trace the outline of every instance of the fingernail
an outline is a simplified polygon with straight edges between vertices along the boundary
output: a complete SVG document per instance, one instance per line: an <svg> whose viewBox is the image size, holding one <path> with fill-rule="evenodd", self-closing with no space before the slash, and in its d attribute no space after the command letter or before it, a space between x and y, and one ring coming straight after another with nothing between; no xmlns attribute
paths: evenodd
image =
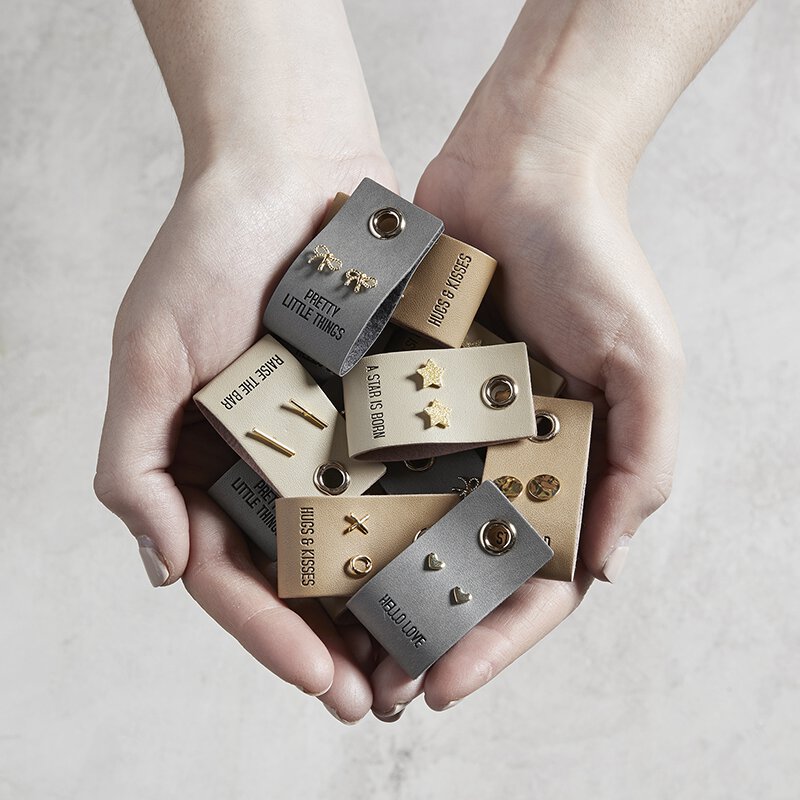
<svg viewBox="0 0 800 800"><path fill-rule="evenodd" d="M139 553L148 577L153 587L161 587L166 583L170 576L169 570L163 557L158 550L154 542L148 536L138 536L137 540L139 548Z"/></svg>
<svg viewBox="0 0 800 800"><path fill-rule="evenodd" d="M461 700L453 700L441 709L441 711L445 711L457 705L460 701Z"/></svg>
<svg viewBox="0 0 800 800"><path fill-rule="evenodd" d="M631 537L628 535L623 535L618 541L617 545L608 556L602 569L603 575L609 583L615 583L621 574L628 556Z"/></svg>
<svg viewBox="0 0 800 800"><path fill-rule="evenodd" d="M398 702L391 707L388 711L383 712L373 711L374 716L383 721L396 721L391 718L399 718L409 703Z"/></svg>
<svg viewBox="0 0 800 800"><path fill-rule="evenodd" d="M349 721L341 718L337 712L334 708L327 705L323 704L326 709L336 720L345 725L350 726L356 725L357 721Z"/></svg>
<svg viewBox="0 0 800 800"><path fill-rule="evenodd" d="M304 694L308 696L314 697L318 697L327 693L331 687L329 686L325 689L321 691L311 691L299 685L294 686Z"/></svg>

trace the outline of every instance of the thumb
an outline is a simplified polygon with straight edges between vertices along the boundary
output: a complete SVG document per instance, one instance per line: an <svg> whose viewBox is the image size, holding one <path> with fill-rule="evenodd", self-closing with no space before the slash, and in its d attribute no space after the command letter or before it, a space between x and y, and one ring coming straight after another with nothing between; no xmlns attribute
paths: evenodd
<svg viewBox="0 0 800 800"><path fill-rule="evenodd" d="M146 572L153 586L170 584L182 576L189 553L189 524L184 498L168 471L175 449L185 404L191 394L191 369L180 353L184 352L174 333L150 324L146 335L128 335L114 347L110 369L108 403L101 439L94 488L98 499L124 522L137 540Z"/></svg>

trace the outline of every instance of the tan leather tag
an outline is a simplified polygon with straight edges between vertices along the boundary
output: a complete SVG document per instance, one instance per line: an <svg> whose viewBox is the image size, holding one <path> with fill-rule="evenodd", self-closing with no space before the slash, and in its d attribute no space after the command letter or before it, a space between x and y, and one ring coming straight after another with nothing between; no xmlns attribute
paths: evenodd
<svg viewBox="0 0 800 800"><path fill-rule="evenodd" d="M460 347L485 295L497 266L496 260L476 248L443 234L425 257L409 283L392 317L394 323L449 347Z"/></svg>
<svg viewBox="0 0 800 800"><path fill-rule="evenodd" d="M349 451L354 458L387 461L419 459L533 435L535 428L527 352L523 343L487 347L387 353L365 357L343 380Z"/></svg>
<svg viewBox="0 0 800 800"><path fill-rule="evenodd" d="M269 482L279 495L325 495L319 486L331 485L332 492L353 495L362 494L385 473L383 464L365 464L356 462L348 455L344 420L319 387L286 347L269 334L257 342L195 395L195 402L214 427L247 464ZM323 471L323 465L337 464L343 469L334 468Z"/></svg>
<svg viewBox="0 0 800 800"><path fill-rule="evenodd" d="M278 568L278 595L283 598L316 597L349 597L412 542L420 530L430 527L455 506L459 499L455 495L371 496L356 497L302 497L280 498L276 501Z"/></svg>
<svg viewBox="0 0 800 800"><path fill-rule="evenodd" d="M534 398L540 440L523 440L488 448L483 479L494 481L517 509L554 551L554 556L535 576L568 582L573 579L578 549L586 481L593 411L592 403L581 401L538 396Z"/></svg>

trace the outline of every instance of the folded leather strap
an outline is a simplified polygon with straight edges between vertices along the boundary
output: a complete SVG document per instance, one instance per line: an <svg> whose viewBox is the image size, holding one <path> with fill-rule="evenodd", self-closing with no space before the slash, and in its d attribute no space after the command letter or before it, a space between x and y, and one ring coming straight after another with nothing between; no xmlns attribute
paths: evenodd
<svg viewBox="0 0 800 800"><path fill-rule="evenodd" d="M392 317L394 323L449 347L460 347L486 293L497 266L496 260L476 248L443 234L425 258L409 283Z"/></svg>
<svg viewBox="0 0 800 800"><path fill-rule="evenodd" d="M532 388L534 395L551 396L559 396L562 392L566 383L563 377L534 359L529 357L529 363ZM473 322L463 340L462 347L472 347L502 344L504 340L477 322Z"/></svg>
<svg viewBox="0 0 800 800"><path fill-rule="evenodd" d="M415 269L444 229L441 221L369 179L364 179L338 213L297 257L280 282L266 308L263 321L267 328L336 374L343 375L364 355L386 325Z"/></svg>
<svg viewBox="0 0 800 800"><path fill-rule="evenodd" d="M354 461L348 455L344 420L318 386L284 345L269 335L262 338L195 395L195 402L210 422L242 459L273 487L279 495L320 495L332 493L359 495L379 479L386 469L382 464L361 464ZM304 416L301 409L318 419L318 424ZM338 467L324 468L325 464L338 464Z"/></svg>
<svg viewBox="0 0 800 800"><path fill-rule="evenodd" d="M421 335L395 326L389 326L392 330L385 348L383 352L397 352L415 350L420 350L437 349L440 345Z"/></svg>
<svg viewBox="0 0 800 800"><path fill-rule="evenodd" d="M243 461L239 460L212 485L208 493L238 526L266 555L270 560L275 561L277 553L276 539L275 492L266 482Z"/></svg>
<svg viewBox="0 0 800 800"><path fill-rule="evenodd" d="M366 357L343 381L349 451L354 458L392 461L425 458L533 435L535 427L528 361L524 343L488 347L390 353Z"/></svg>
<svg viewBox="0 0 800 800"><path fill-rule="evenodd" d="M334 623L338 625L343 625L358 624L358 621L349 610L346 605L348 597L322 597L317 600Z"/></svg>
<svg viewBox="0 0 800 800"><path fill-rule="evenodd" d="M412 678L416 678L527 580L552 556L552 551L491 482L485 482L406 549L348 601L348 608Z"/></svg>
<svg viewBox="0 0 800 800"><path fill-rule="evenodd" d="M495 259L472 246L446 235L442 234L425 257L409 282L392 317L392 322L447 347L460 347L486 293L497 266ZM343 193L337 193L330 205L326 220L333 219L349 196Z"/></svg>
<svg viewBox="0 0 800 800"><path fill-rule="evenodd" d="M554 558L538 573L537 577L568 581L573 579L578 549L587 472L593 411L591 402L536 396L535 400L539 440L524 440L488 448L483 478L495 481L511 500L514 506L539 533L554 552Z"/></svg>
<svg viewBox="0 0 800 800"><path fill-rule="evenodd" d="M474 449L412 461L391 462L386 465L387 471L379 482L389 495L407 494L420 494L453 493L457 495L464 495L476 487L482 481L483 459Z"/></svg>
<svg viewBox="0 0 800 800"><path fill-rule="evenodd" d="M421 495L412 497L366 496L355 498L329 497L302 497L280 498L276 501L278 557L278 595L283 598L316 597L346 597L351 595L413 541L420 530L431 526L459 502L455 495Z"/></svg>

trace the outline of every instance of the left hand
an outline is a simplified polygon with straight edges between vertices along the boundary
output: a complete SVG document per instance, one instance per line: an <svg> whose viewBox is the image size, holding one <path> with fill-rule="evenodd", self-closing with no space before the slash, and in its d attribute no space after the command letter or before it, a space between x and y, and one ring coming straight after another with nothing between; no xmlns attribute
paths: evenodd
<svg viewBox="0 0 800 800"><path fill-rule="evenodd" d="M654 275L628 224L622 176L577 155L576 145L531 131L519 137L519 120L503 119L504 107L492 98L481 98L479 90L449 141L421 178L415 202L443 219L448 233L493 255L500 263L487 310L512 336L567 379L565 396L594 402L595 416L589 479L578 566L572 583L532 578L439 660L423 677L411 682L392 659L384 660L373 673L374 711L381 719L395 719L406 703L424 690L427 705L441 711L481 687L558 625L577 607L594 578L613 582L619 576L633 536L642 521L662 504L669 494L676 448L683 365L681 346L672 316Z"/></svg>

